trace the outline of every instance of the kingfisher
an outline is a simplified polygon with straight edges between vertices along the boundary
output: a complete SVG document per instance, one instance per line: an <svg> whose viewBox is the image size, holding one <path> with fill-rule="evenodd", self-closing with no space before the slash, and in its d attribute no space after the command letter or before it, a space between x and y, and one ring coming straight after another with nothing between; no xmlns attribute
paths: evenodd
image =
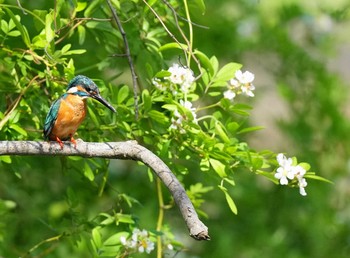
<svg viewBox="0 0 350 258"><path fill-rule="evenodd" d="M46 118L43 131L45 140L50 140L57 141L63 150L63 141L70 140L76 148L76 142L73 137L79 126L83 121L86 115L87 109L86 99L91 98L95 99L114 112L116 112L115 108L102 97L96 84L88 77L82 75L78 75L69 82L66 92L52 104Z"/></svg>

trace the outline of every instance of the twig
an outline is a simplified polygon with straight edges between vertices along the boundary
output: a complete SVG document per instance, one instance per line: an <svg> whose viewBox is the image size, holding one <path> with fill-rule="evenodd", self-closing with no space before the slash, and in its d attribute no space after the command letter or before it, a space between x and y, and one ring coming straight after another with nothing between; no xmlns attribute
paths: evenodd
<svg viewBox="0 0 350 258"><path fill-rule="evenodd" d="M132 76L133 85L134 97L134 102L135 118L138 119L138 112L139 114L138 107L138 96L137 91L139 87L138 86L137 77L134 66L127 38L126 39L126 34L121 23L118 15L115 9L112 5L110 1L111 0L106 0L107 3L112 13L113 17L116 22L123 39L126 53L126 57L127 57L130 69Z"/></svg>
<svg viewBox="0 0 350 258"><path fill-rule="evenodd" d="M21 5L20 0L17 0L17 4L18 6L22 11L24 15L27 15L27 13Z"/></svg>
<svg viewBox="0 0 350 258"><path fill-rule="evenodd" d="M210 29L208 28L210 27L206 26L192 22L193 21L190 21L178 14L168 1L164 0L162 0L168 7L169 8L171 9L174 14L182 20L186 22L189 22L194 26L205 29Z"/></svg>
<svg viewBox="0 0 350 258"><path fill-rule="evenodd" d="M202 76L202 72L201 65L199 61L195 55L192 50L192 44L187 38L185 34L181 28L178 21L178 15L174 8L168 2L163 0L163 1L172 12L175 20L176 26L185 42L186 42L187 48L188 49L184 49L183 46L170 31L162 20L161 18L151 6L144 0L143 1L150 9L162 25L165 30L169 35L172 38L178 43L180 47L183 51L184 52L186 61L187 67L190 67L190 59L187 55L189 52L189 56L193 58L197 65L200 73L196 78L196 80L200 78ZM185 20L190 24L192 24L192 22L188 20Z"/></svg>
<svg viewBox="0 0 350 258"><path fill-rule="evenodd" d="M70 156L95 157L117 159L130 159L140 161L152 169L169 190L178 206L189 231L191 237L197 240L209 240L208 229L199 219L197 214L184 188L166 164L157 156L149 150L139 144L135 141L99 143L95 142L84 142L78 139L76 148L68 143L66 143L63 149L56 143L47 142L25 141L0 141L0 155L30 155L53 156Z"/></svg>
<svg viewBox="0 0 350 258"><path fill-rule="evenodd" d="M2 128L7 122L10 118L12 113L13 113L17 106L20 102L22 98L31 85L32 85L39 76L37 74L36 76L32 78L28 85L24 88L16 99L13 103L11 107L6 111L4 116L2 120L0 120L0 131Z"/></svg>
<svg viewBox="0 0 350 258"><path fill-rule="evenodd" d="M182 46L184 45L180 43L171 31L170 31L162 20L161 18L155 10L148 4L146 0L143 0L143 1L156 17L163 27L168 34L179 46L183 51L185 56L186 61L186 65L188 63L188 59L187 54L188 49L186 49ZM184 34L180 28L180 31L185 40L187 44L187 47L189 47L188 41L186 37L184 37Z"/></svg>

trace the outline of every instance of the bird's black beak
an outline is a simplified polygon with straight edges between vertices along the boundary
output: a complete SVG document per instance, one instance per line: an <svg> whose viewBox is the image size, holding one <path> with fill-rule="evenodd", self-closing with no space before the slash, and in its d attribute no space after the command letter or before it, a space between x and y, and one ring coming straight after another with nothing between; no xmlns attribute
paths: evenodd
<svg viewBox="0 0 350 258"><path fill-rule="evenodd" d="M111 110L114 112L116 112L115 108L109 103L99 94L91 94L90 96L94 99L95 99Z"/></svg>

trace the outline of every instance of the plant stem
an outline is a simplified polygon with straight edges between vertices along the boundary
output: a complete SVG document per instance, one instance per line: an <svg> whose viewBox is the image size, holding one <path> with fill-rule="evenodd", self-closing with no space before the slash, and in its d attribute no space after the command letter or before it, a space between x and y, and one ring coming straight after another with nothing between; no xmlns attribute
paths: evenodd
<svg viewBox="0 0 350 258"><path fill-rule="evenodd" d="M186 15L186 17L188 21L189 31L189 45L188 54L187 63L187 67L190 67L190 63L192 54L193 42L193 29L191 21L191 19L188 7L187 0L184 0L184 4Z"/></svg>
<svg viewBox="0 0 350 258"><path fill-rule="evenodd" d="M156 182L158 198L159 209L157 225L156 229L159 233L161 231L163 222L164 214L164 202L162 193L161 182L159 178L157 176ZM157 238L157 258L162 258L162 240L160 235L158 235Z"/></svg>

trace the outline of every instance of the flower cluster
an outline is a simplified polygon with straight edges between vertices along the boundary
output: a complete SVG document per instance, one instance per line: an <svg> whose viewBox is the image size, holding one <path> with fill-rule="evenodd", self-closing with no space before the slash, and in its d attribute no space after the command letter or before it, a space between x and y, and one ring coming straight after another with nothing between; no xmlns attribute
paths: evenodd
<svg viewBox="0 0 350 258"><path fill-rule="evenodd" d="M176 109L171 120L171 122L170 129L177 130L182 134L186 133L185 129L184 128L184 121L188 121L190 119L186 114L182 114ZM184 107L186 111L191 113L192 117L192 122L197 123L196 110L196 108L193 108L191 102L187 101L180 100L180 104Z"/></svg>
<svg viewBox="0 0 350 258"><path fill-rule="evenodd" d="M186 122L190 122L197 123L196 112L196 108L193 108L191 102L187 100L187 94L194 89L190 87L194 84L195 79L193 71L190 69L179 65L175 63L167 70L170 74L169 76L163 78L163 80L155 77L152 81L153 85L158 89L162 91L171 91L173 95L183 96L185 100L181 99L180 98L179 103L183 108L176 108L173 112L173 116L171 119L171 124L169 128L171 130L178 130L182 134L186 133L184 127Z"/></svg>
<svg viewBox="0 0 350 258"><path fill-rule="evenodd" d="M276 170L275 177L277 179L279 179L280 184L283 185L288 185L288 180L292 180L291 181L296 179L298 183L299 189L301 195L305 196L307 195L305 189L307 185L306 179L304 177L306 170L302 167L299 165L293 165L293 160L290 158L286 158L285 154L279 153L277 156L277 160L279 164L280 167Z"/></svg>
<svg viewBox="0 0 350 258"><path fill-rule="evenodd" d="M174 64L167 70L171 73L170 77L167 78L174 84L180 85L180 88L183 93L187 93L195 79L193 75L193 73L191 69L180 66L178 64Z"/></svg>
<svg viewBox="0 0 350 258"><path fill-rule="evenodd" d="M232 100L239 94L244 94L250 97L254 97L253 89L255 91L255 87L252 83L255 77L253 73L247 71L243 73L241 70L237 70L235 74L235 77L231 79L228 83L228 90L224 92L224 97L230 100Z"/></svg>
<svg viewBox="0 0 350 258"><path fill-rule="evenodd" d="M139 230L141 229L135 228L132 233L131 237L130 238L126 238L125 236L120 237L120 240L121 244L125 246L128 250L137 252L142 253L146 252L148 254L155 249L155 243L150 240L148 231L144 230Z"/></svg>
<svg viewBox="0 0 350 258"><path fill-rule="evenodd" d="M177 94L179 89L182 93L188 93L195 79L193 75L193 71L190 69L179 65L175 63L167 70L171 73L169 77L164 77L164 81L163 81L158 78L154 78L152 81L153 85L157 88L162 91L165 91L169 89L175 95Z"/></svg>

